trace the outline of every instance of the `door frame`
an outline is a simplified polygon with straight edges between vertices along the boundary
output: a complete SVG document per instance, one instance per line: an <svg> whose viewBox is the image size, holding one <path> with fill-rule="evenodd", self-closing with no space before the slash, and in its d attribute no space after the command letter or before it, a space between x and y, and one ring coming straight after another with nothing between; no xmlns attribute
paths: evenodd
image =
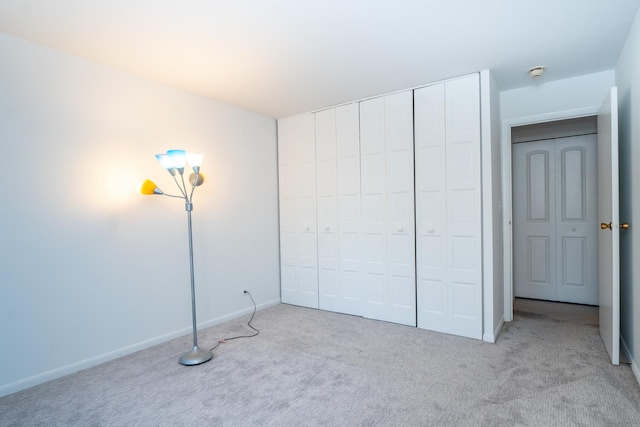
<svg viewBox="0 0 640 427"><path fill-rule="evenodd" d="M502 174L503 178L502 187L503 225L504 305L504 322L513 322L513 301L514 297L513 284L513 238L512 225L513 217L512 194L512 151L511 128L519 126L598 115L600 105L593 106L514 118L502 120L501 133Z"/></svg>

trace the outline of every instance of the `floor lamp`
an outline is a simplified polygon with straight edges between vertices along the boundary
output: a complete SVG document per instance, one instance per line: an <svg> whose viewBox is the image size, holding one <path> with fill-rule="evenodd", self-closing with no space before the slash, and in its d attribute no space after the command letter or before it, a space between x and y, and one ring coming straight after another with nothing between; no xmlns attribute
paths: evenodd
<svg viewBox="0 0 640 427"><path fill-rule="evenodd" d="M172 176L181 193L181 196L164 193L156 184L149 180L142 181L139 189L140 193L146 195L161 195L184 199L188 220L188 232L191 290L193 337L193 349L185 353L180 357L179 362L186 366L197 365L208 361L214 356L210 350L199 348L197 344L196 310L195 295L192 232L192 223L191 214L193 207L192 201L195 188L204 182L204 177L200 172L203 155L179 150L170 150L163 154L157 154L156 158L159 162ZM187 164L192 167L193 173L189 176L190 190L185 183L184 170ZM176 170L179 174L180 180L176 175Z"/></svg>

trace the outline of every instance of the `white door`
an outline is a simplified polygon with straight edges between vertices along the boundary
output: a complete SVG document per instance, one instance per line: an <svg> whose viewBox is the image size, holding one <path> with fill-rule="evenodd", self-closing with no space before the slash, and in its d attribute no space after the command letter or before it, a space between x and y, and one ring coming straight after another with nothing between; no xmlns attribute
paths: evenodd
<svg viewBox="0 0 640 427"><path fill-rule="evenodd" d="M555 233L556 219L556 182L554 170L555 162L555 140L542 141L517 144L513 146L513 203L514 257L514 291L516 297L556 300L556 279L557 273Z"/></svg>
<svg viewBox="0 0 640 427"><path fill-rule="evenodd" d="M596 305L598 304L597 231L597 172L596 139L594 135L576 136L515 144L513 148L514 234L514 278L515 296L520 297Z"/></svg>
<svg viewBox="0 0 640 427"><path fill-rule="evenodd" d="M360 273L361 240L360 187L360 147L359 124L359 105L356 103L336 108L337 183L338 205L339 260L338 271L338 291L339 311L343 313L358 315L362 313Z"/></svg>
<svg viewBox="0 0 640 427"><path fill-rule="evenodd" d="M619 232L620 228L619 207L618 135L617 88L613 87L603 104L598 115L598 166L599 216L601 223L607 228L601 228L599 232L599 277L600 287L599 292L600 298L599 321L600 334L611 360L614 365L619 365L620 316L619 263Z"/></svg>
<svg viewBox="0 0 640 427"><path fill-rule="evenodd" d="M314 118L312 114L308 114L284 119L278 121L278 153L279 175L280 216L281 266L281 296L282 302L314 308L318 308L317 236L316 231L316 183Z"/></svg>
<svg viewBox="0 0 640 427"><path fill-rule="evenodd" d="M557 289L557 301L594 305L598 305L598 264L596 260L598 256L597 151L597 142L594 134L557 139L555 144L556 174L556 205L557 209L556 224L556 250L558 266L556 279Z"/></svg>
<svg viewBox="0 0 640 427"><path fill-rule="evenodd" d="M315 113L316 162L317 174L317 185L319 309L357 315L361 314L359 270L360 248L360 173L358 104L351 104Z"/></svg>
<svg viewBox="0 0 640 427"><path fill-rule="evenodd" d="M314 114L315 116L316 183L317 193L318 276L319 308L332 311L338 311L338 290L339 282L338 278L339 260L338 227L337 164L336 133L335 109L329 109Z"/></svg>
<svg viewBox="0 0 640 427"><path fill-rule="evenodd" d="M478 74L415 90L416 207L418 270L418 325L422 328L480 339L482 335L482 293L480 129L480 107Z"/></svg>
<svg viewBox="0 0 640 427"><path fill-rule="evenodd" d="M443 332L448 330L450 313L448 308L451 295L447 267L447 232L446 173L445 169L446 157L446 143L445 98L444 83L419 89L414 92L416 185L417 280L418 316L418 327Z"/></svg>
<svg viewBox="0 0 640 427"><path fill-rule="evenodd" d="M409 91L360 102L361 170L362 236L362 252L361 275L363 295L363 315L369 318L416 326L415 285L415 256L413 146L413 93Z"/></svg>

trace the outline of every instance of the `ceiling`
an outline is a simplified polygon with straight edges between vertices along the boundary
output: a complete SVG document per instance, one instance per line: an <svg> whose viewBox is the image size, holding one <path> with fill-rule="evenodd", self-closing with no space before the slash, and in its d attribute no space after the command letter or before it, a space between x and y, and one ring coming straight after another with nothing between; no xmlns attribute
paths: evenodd
<svg viewBox="0 0 640 427"><path fill-rule="evenodd" d="M1 0L0 5L0 31L57 49L274 118L279 118L425 84L485 69L493 69L500 90L505 90L614 68L639 5L639 0L225 0ZM547 66L545 75L533 81L526 69L537 65Z"/></svg>

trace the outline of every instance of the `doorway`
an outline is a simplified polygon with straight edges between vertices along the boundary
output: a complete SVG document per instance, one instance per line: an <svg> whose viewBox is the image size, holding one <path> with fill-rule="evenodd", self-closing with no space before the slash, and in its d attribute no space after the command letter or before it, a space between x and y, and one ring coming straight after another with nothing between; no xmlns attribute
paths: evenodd
<svg viewBox="0 0 640 427"><path fill-rule="evenodd" d="M517 297L594 305L598 305L597 164L597 120L595 115L515 127L511 129L512 154L513 216L513 267L514 293Z"/></svg>
<svg viewBox="0 0 640 427"><path fill-rule="evenodd" d="M511 132L512 128L571 119L598 115L600 107L596 106L564 110L523 117L503 120L501 125L502 165L502 192L503 196L502 205L504 214L503 233L503 244L504 254L503 273L504 281L503 285L504 321L509 322L513 321L513 269L514 261L513 257L512 188L512 149Z"/></svg>
<svg viewBox="0 0 640 427"><path fill-rule="evenodd" d="M512 157L511 128L523 125L541 123L566 119L593 116L597 117L598 173L598 212L600 223L598 240L599 300L599 332L612 363L618 366L619 358L620 324L619 241L620 229L629 229L629 224L621 222L619 209L618 136L618 104L617 87L611 87L600 106L595 106L549 113L539 115L503 120L502 125L502 153L504 228L504 322L513 321L513 268L514 262L512 240L513 236L512 223Z"/></svg>

